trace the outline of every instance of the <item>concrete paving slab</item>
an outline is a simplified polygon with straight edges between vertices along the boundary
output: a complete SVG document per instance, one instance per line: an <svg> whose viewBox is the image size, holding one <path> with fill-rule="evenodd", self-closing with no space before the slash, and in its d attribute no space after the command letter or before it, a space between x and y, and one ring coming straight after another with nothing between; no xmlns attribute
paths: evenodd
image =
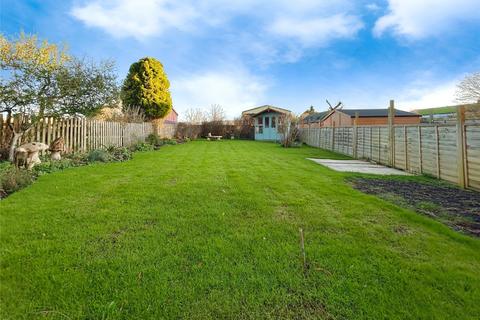
<svg viewBox="0 0 480 320"><path fill-rule="evenodd" d="M353 172L370 174L385 175L413 175L409 173L401 170L400 170L360 160L342 160L326 159L322 159L306 158L324 166L336 171L347 172Z"/></svg>

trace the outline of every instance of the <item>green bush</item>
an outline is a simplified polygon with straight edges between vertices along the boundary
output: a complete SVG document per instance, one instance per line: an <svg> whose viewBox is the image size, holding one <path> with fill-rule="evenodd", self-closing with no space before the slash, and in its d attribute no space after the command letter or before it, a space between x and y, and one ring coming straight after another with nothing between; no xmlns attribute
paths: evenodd
<svg viewBox="0 0 480 320"><path fill-rule="evenodd" d="M133 144L132 150L135 151L141 151L139 152L148 151L152 151L154 150L154 146L151 144L144 142L139 142L134 145Z"/></svg>
<svg viewBox="0 0 480 320"><path fill-rule="evenodd" d="M111 161L126 161L131 159L132 157L132 153L128 148L124 147L115 147L111 146L106 149L106 150L111 156Z"/></svg>
<svg viewBox="0 0 480 320"><path fill-rule="evenodd" d="M34 173L27 170L15 168L13 165L7 164L9 165L2 165L0 168L0 198L4 197L9 194L21 189L29 185L34 181L35 177Z"/></svg>
<svg viewBox="0 0 480 320"><path fill-rule="evenodd" d="M98 149L93 150L88 153L87 158L88 162L109 162L126 161L132 158L132 152L128 148L122 147L117 147L111 146L106 148Z"/></svg>
<svg viewBox="0 0 480 320"><path fill-rule="evenodd" d="M159 146L163 145L163 142L161 138L156 134L152 133L153 134L148 135L146 139L146 142L154 146Z"/></svg>
<svg viewBox="0 0 480 320"><path fill-rule="evenodd" d="M96 149L89 152L87 158L89 163L90 162L110 162L112 159L112 157L110 153L105 149Z"/></svg>
<svg viewBox="0 0 480 320"><path fill-rule="evenodd" d="M76 153L68 154L63 156L64 159L69 159L72 163L73 166L80 166L85 165L89 163L88 156L90 154L83 152L78 152Z"/></svg>
<svg viewBox="0 0 480 320"><path fill-rule="evenodd" d="M42 174L54 172L66 169L67 168L78 166L77 164L70 159L66 158L56 161L49 160L44 160L42 163L38 164L33 167L32 171L38 175L42 175Z"/></svg>
<svg viewBox="0 0 480 320"><path fill-rule="evenodd" d="M164 142L164 144L171 145L176 145L177 143L178 142L174 139L165 139Z"/></svg>

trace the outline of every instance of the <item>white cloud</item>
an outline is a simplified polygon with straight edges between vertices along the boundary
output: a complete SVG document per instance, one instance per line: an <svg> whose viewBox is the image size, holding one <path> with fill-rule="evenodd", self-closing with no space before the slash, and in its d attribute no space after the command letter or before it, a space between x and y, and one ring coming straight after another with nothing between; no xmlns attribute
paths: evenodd
<svg viewBox="0 0 480 320"><path fill-rule="evenodd" d="M75 6L71 11L72 16L89 26L99 28L116 37L133 37L141 40L149 37L165 35L168 30L176 30L196 32L206 28L221 27L229 32L236 29L224 28L237 17L246 18L251 22L247 28L243 28L236 32L249 32L260 41L268 41L268 36L273 35L296 41L303 46L323 46L336 39L353 37L363 25L359 17L353 14L352 0L298 0L294 2L287 0L270 0L266 1L240 0L223 1L219 0L185 0L181 1L171 0L110 0L106 1L94 0L87 0L83 4Z"/></svg>
<svg viewBox="0 0 480 320"><path fill-rule="evenodd" d="M170 28L183 30L189 27L190 23L196 16L194 9L187 4L183 4L169 0L136 0L138 1L124 0L113 1L92 1L82 6L74 7L71 12L73 16L82 21L88 26L101 28L110 34L116 37L133 37L138 39L161 34Z"/></svg>
<svg viewBox="0 0 480 320"><path fill-rule="evenodd" d="M415 84L411 88L407 88L397 99L398 99L397 105L402 109L410 110L424 108L438 107L456 104L455 97L456 88L458 80L448 82L430 86L426 85L422 86Z"/></svg>
<svg viewBox="0 0 480 320"><path fill-rule="evenodd" d="M208 71L203 73L189 74L183 77L177 78L172 80L172 96L174 107L180 114L184 114L187 109L192 108L200 108L207 109L213 104L220 104L225 110L228 118L232 119L240 115L242 111L260 104L264 98L264 94L267 88L267 81L254 76L245 70L236 68L227 68L220 70Z"/></svg>
<svg viewBox="0 0 480 320"><path fill-rule="evenodd" d="M274 34L295 39L305 46L322 46L329 43L332 39L346 38L350 38L356 35L359 30L364 26L361 20L356 16L344 14L335 14L335 15L324 17L317 17L309 19L300 18L296 18L285 16L280 17L275 20L268 30Z"/></svg>
<svg viewBox="0 0 480 320"><path fill-rule="evenodd" d="M388 0L389 4L388 13L377 20L373 31L375 36L382 36L385 32L390 31L397 35L413 38L421 38L436 35L441 35L445 32L450 30L457 24L475 20L480 20L480 1L478 0L410 0Z"/></svg>

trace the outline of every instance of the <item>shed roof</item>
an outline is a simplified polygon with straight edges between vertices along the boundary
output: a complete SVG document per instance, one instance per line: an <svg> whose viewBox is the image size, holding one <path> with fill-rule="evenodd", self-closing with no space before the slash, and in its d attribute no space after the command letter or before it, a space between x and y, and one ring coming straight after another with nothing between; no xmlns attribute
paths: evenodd
<svg viewBox="0 0 480 320"><path fill-rule="evenodd" d="M321 121L327 114L328 116L329 111L326 111L322 112L315 112L305 117L303 120L306 123L311 123Z"/></svg>
<svg viewBox="0 0 480 320"><path fill-rule="evenodd" d="M388 117L388 109L340 109L338 111L348 115L352 118L356 117L356 113L358 113L360 118L361 117ZM422 116L416 113L395 109L395 116L398 117L419 117Z"/></svg>
<svg viewBox="0 0 480 320"><path fill-rule="evenodd" d="M254 116L260 114L264 112L273 111L280 113L285 113L283 114L291 113L291 111L286 109L273 106L269 105L262 105L264 106L257 107L252 109L246 110L242 112L242 115L249 115Z"/></svg>

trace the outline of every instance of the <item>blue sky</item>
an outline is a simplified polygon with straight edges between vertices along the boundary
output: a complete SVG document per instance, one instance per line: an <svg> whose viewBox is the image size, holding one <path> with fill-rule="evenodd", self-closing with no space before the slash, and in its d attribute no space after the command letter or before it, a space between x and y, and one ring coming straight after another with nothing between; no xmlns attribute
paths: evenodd
<svg viewBox="0 0 480 320"><path fill-rule="evenodd" d="M0 28L2 33L13 37L22 30L53 42L67 43L72 54L99 59L115 59L120 81L124 78L131 63L145 56L155 57L163 63L170 80L174 105L181 115L188 108L207 108L212 104L222 104L231 119L242 111L257 105L270 104L290 109L298 113L313 105L319 110L326 109L325 98L334 103L341 100L347 108L364 107L380 108L388 106L388 99L395 99L398 107L407 110L420 107L430 107L454 103L455 84L469 73L480 70L480 0L389 0L385 1L321 0L266 0L262 1L244 0L108 0L40 1L0 0Z"/></svg>

